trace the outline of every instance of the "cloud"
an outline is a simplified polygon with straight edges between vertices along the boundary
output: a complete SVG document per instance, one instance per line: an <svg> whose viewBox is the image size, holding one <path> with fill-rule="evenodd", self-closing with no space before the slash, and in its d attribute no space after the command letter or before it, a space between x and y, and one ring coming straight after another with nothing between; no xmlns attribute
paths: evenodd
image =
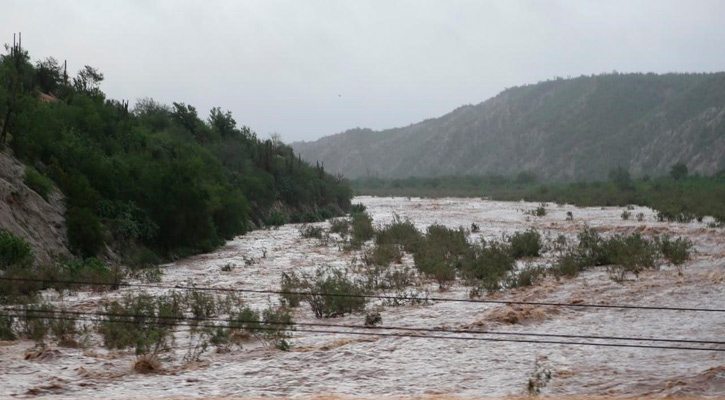
<svg viewBox="0 0 725 400"><path fill-rule="evenodd" d="M24 45L36 59L51 56L67 61L74 72L86 64L97 67L107 76L103 88L111 97L129 99L152 97L163 102L179 101L193 104L203 113L215 105L233 111L236 120L254 128L261 136L278 131L286 141L309 140L358 126L380 129L404 125L443 114L463 104L478 103L509 87L552 78L613 71L630 72L706 72L724 69L725 26L717 18L725 13L725 2L715 1L498 1L426 0L376 1L267 0L251 1L73 1L5 0L0 18L0 39L11 41L13 32L22 31Z"/></svg>

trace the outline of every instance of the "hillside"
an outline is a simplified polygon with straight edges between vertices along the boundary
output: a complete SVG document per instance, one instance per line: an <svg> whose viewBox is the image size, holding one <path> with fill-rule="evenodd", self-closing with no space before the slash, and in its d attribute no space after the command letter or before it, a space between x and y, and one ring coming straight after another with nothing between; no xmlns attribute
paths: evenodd
<svg viewBox="0 0 725 400"><path fill-rule="evenodd" d="M201 251L208 251L253 228L268 224L278 225L290 220L315 221L343 213L349 206L352 192L347 183L297 158L289 147L274 139L261 140L249 127L238 125L230 112L215 107L204 120L194 107L183 103L163 104L143 98L130 110L127 101L108 99L100 88L105 76L88 65L70 79L55 59L49 58L31 64L29 53L17 45L0 58L0 148L8 145L17 159L5 154L0 159L0 190L4 195L0 231L8 231L31 243L38 263L50 263L49 251L66 255L65 242L74 254L85 257L98 256L142 264L158 260L154 254L170 258ZM54 243L46 243L48 237L56 239Z"/></svg>
<svg viewBox="0 0 725 400"><path fill-rule="evenodd" d="M606 178L608 171L619 166L629 169L636 176L666 174L673 163L684 162L692 173L711 174L725 168L725 73L701 74L615 74L548 81L509 89L477 105L463 106L439 118L426 120L406 127L379 131L356 129L310 142L292 143L293 149L310 162L320 161L331 173L341 173L350 178L373 176L385 178L416 176L476 175L512 175L531 170L544 180L590 180Z"/></svg>

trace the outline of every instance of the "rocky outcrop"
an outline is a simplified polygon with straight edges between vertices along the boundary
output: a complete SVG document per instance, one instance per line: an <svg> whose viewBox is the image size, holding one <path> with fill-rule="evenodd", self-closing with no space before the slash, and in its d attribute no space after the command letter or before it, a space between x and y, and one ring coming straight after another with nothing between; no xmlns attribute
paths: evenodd
<svg viewBox="0 0 725 400"><path fill-rule="evenodd" d="M0 228L8 231L26 240L33 249L36 264L45 264L49 263L58 256L70 256L66 231L64 198L61 192L55 188L48 196L47 201L24 183L25 166L13 156L11 150L5 149L0 152Z"/></svg>

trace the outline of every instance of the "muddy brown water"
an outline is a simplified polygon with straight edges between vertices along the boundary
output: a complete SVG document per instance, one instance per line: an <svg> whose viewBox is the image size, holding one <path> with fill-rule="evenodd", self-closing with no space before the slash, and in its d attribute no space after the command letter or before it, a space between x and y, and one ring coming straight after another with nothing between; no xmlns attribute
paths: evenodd
<svg viewBox="0 0 725 400"><path fill-rule="evenodd" d="M66 348L51 344L52 352L48 356L24 359L34 343L25 341L0 343L0 397L95 398L381 398L491 398L524 396L537 360L553 374L550 383L542 389L542 397L716 397L725 396L725 353L442 340L428 338L368 337L294 332L291 351L283 352L251 342L232 352L206 352L197 363L184 363L188 335L181 331L177 334L175 351L160 354L162 372L154 374L133 373L133 353L103 350L98 337L92 336L86 348ZM620 284L612 281L604 269L594 269L575 279L558 281L548 278L534 287L499 294L496 299L557 302L585 302L692 307L725 308L725 231L707 228L706 222L684 224L656 223L652 210L637 207L631 214L645 213L645 221L621 220L622 208L580 208L549 204L546 217L533 217L523 212L538 207L535 203L486 201L478 199L421 199L361 197L354 199L366 205L376 224L390 223L395 215L412 220L421 230L434 222L453 227L478 224L482 231L471 235L471 240L489 239L534 227L553 238L560 233L572 237L586 225L605 232L635 232L686 236L694 242L698 254L686 264L682 277L667 264ZM499 330L526 332L723 340L725 336L725 314L551 307L517 308L485 304L438 302L424 306L388 307L381 313L384 325ZM164 266L163 285L182 284L190 280L199 286L278 290L282 271L314 271L319 265L348 266L360 252L343 252L336 246L301 237L298 225L288 225L275 230L256 231L238 238L212 253L193 257ZM101 301L138 289L126 288L114 293L46 294L51 301L79 310L93 310ZM437 297L467 298L469 288L458 284L441 293L433 282L419 288ZM248 303L259 308L279 301L272 295L244 294ZM295 310L295 321L316 322L309 308ZM331 321L340 324L363 324L362 315L353 315ZM222 271L221 267L230 263L236 266L229 272ZM573 213L574 221L566 221L567 210ZM164 293L166 289L149 289L150 293ZM412 266L411 256L403 261ZM547 263L547 256L535 262Z"/></svg>

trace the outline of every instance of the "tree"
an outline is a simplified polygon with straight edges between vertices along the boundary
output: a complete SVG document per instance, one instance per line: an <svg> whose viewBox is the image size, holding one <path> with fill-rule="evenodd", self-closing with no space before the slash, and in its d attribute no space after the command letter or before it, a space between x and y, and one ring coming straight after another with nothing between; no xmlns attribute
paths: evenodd
<svg viewBox="0 0 725 400"><path fill-rule="evenodd" d="M100 84L104 79L104 75L97 70L97 69L87 65L78 72L78 76L73 79L73 85L76 91L87 94L94 97L103 94L100 90Z"/></svg>
<svg viewBox="0 0 725 400"><path fill-rule="evenodd" d="M614 182L619 188L623 190L632 188L631 181L631 177L629 171L620 166L615 169L609 171L609 177L610 181Z"/></svg>
<svg viewBox="0 0 725 400"><path fill-rule="evenodd" d="M36 73L35 75L36 83L41 91L45 93L51 94L55 93L57 89L63 82L61 67L56 59L52 57L49 57L44 60L36 62Z"/></svg>
<svg viewBox="0 0 725 400"><path fill-rule="evenodd" d="M230 111L222 112L218 106L211 109L208 121L209 125L219 133L223 138L235 136L238 132L236 128L237 124L235 120L234 120Z"/></svg>
<svg viewBox="0 0 725 400"><path fill-rule="evenodd" d="M687 177L688 173L688 169L686 165L684 163L678 162L671 167L670 171L670 175L672 179L676 180L680 180L683 178Z"/></svg>

